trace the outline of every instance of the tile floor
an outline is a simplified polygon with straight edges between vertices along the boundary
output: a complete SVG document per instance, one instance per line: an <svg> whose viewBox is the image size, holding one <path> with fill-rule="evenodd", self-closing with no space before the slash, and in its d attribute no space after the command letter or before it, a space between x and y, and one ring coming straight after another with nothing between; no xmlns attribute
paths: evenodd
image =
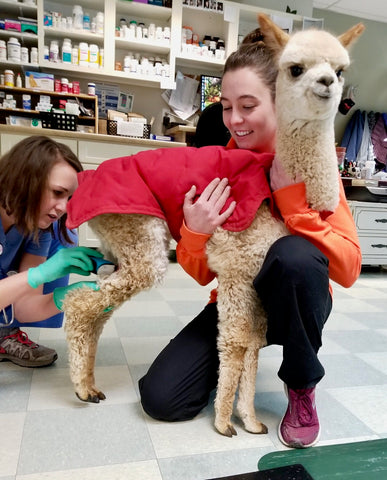
<svg viewBox="0 0 387 480"><path fill-rule="evenodd" d="M284 448L277 439L276 428L286 406L282 385L276 375L281 356L280 347L268 347L262 351L257 383L256 407L259 417L269 428L269 434L257 436L247 433L236 423L238 435L232 439L221 436L213 428L213 407L212 402L195 420L179 423L165 423L153 420L144 414L139 403L137 382L159 351L206 303L210 287L199 287L173 262L163 286L140 295L120 309L105 328L98 353L96 372L97 383L107 395L107 400L97 405L79 402L75 396L69 378L63 329L28 329L31 338L57 350L60 358L52 367L41 369L24 369L5 362L0 364L0 480L100 480L201 480L254 471L261 455ZM326 376L320 384L317 397L319 415L322 425L321 445L387 437L387 271L364 272L349 291L334 284L334 308L325 330L321 358L326 368Z"/></svg>

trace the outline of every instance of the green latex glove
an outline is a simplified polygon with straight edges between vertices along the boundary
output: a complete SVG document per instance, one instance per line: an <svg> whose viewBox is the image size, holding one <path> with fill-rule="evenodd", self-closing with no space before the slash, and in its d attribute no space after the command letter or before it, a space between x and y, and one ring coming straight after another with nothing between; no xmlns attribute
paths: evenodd
<svg viewBox="0 0 387 480"><path fill-rule="evenodd" d="M50 258L43 263L36 267L28 269L28 282L31 287L36 288L44 283L47 283L72 273L79 274L85 276L89 275L93 268L93 263L89 257L90 256L104 257L101 253L86 247L75 247L73 248L65 248L61 249Z"/></svg>
<svg viewBox="0 0 387 480"><path fill-rule="evenodd" d="M99 285L94 281L81 281L62 287L55 288L53 292L53 299L56 306L59 310L62 310L63 302L64 298L69 291L80 288L85 287L91 288L92 290L97 291L99 290Z"/></svg>

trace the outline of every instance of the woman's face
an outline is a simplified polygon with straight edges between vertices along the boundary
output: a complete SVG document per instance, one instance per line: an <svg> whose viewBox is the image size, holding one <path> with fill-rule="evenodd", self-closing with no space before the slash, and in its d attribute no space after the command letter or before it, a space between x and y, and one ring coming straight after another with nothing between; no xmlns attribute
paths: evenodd
<svg viewBox="0 0 387 480"><path fill-rule="evenodd" d="M54 165L48 177L47 186L42 196L39 220L39 228L43 229L47 228L61 217L66 211L68 201L78 186L77 173L75 169L65 161L60 161Z"/></svg>
<svg viewBox="0 0 387 480"><path fill-rule="evenodd" d="M250 67L244 67L224 74L222 82L221 101L223 108L223 120L239 148L249 149L264 152L274 152L276 124L275 109L269 88L265 85L257 74Z"/></svg>

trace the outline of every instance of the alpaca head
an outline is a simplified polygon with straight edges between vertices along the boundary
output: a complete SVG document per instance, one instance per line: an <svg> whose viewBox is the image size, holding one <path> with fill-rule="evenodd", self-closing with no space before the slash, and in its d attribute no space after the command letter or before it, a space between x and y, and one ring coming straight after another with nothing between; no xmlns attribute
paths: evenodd
<svg viewBox="0 0 387 480"><path fill-rule="evenodd" d="M341 98L344 81L343 72L350 63L347 49L364 30L364 26L360 24L353 27L341 36L336 37L325 31L319 30L308 30L300 31L290 36L273 23L267 15L261 14L257 18L267 46L275 52L279 68L276 91L277 114L289 122L293 120L309 121L314 120L334 119Z"/></svg>

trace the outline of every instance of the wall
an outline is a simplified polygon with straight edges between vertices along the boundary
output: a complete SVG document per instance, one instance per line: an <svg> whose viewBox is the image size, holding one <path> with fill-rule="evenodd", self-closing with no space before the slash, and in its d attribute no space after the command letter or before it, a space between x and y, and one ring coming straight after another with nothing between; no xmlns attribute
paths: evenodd
<svg viewBox="0 0 387 480"><path fill-rule="evenodd" d="M286 12L286 7L289 6L291 10L296 10L298 15L312 17L313 7L313 0L230 0L235 2L235 3L251 5L266 8L283 12Z"/></svg>
<svg viewBox="0 0 387 480"><path fill-rule="evenodd" d="M326 29L336 34L342 33L352 26L360 22L364 24L366 29L351 50L352 63L345 75L346 85L351 84L357 86L356 91L355 105L345 117L339 113L336 118L336 139L340 142L346 126L351 116L357 109L370 111L387 112L387 27L385 23L366 20L351 16L326 11L314 8L313 17L325 19L324 25Z"/></svg>

